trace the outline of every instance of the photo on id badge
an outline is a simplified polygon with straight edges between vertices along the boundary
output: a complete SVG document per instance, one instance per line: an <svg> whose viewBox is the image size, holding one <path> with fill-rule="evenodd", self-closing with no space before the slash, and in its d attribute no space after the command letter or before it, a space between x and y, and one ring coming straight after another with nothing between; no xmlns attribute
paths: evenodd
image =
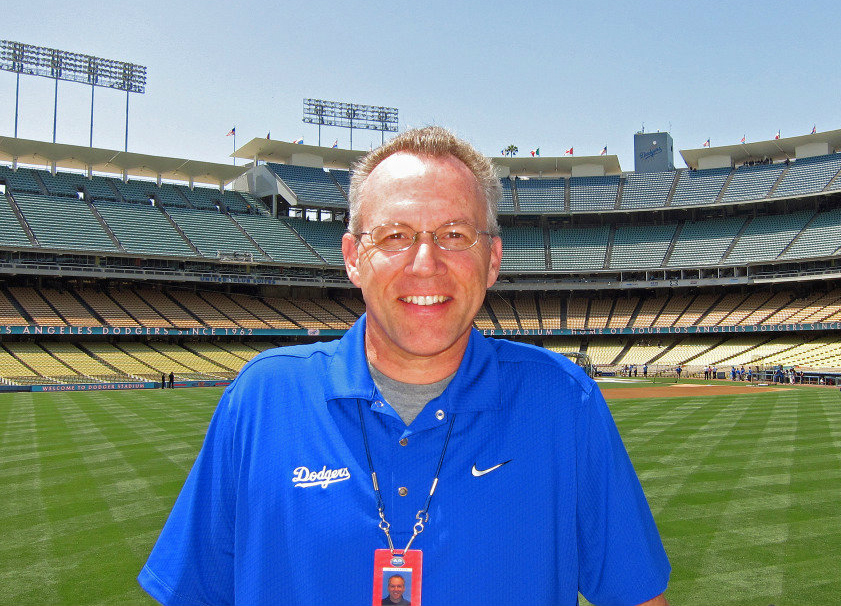
<svg viewBox="0 0 841 606"><path fill-rule="evenodd" d="M376 550L386 552L388 557L376 557L374 571L374 588L372 606L386 605L421 606L420 562L412 562L413 551L407 552L411 555L407 559L397 555L397 560L386 550Z"/></svg>

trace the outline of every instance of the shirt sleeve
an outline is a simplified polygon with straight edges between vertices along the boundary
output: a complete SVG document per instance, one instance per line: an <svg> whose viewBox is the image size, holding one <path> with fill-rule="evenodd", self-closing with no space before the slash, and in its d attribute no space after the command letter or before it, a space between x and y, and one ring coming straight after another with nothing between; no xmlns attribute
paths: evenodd
<svg viewBox="0 0 841 606"><path fill-rule="evenodd" d="M155 599L166 606L224 605L233 603L234 555L233 540L235 497L234 467L232 463L233 425L229 411L229 391L225 391L210 423L203 445L160 535L145 565L138 576L138 582Z"/></svg>
<svg viewBox="0 0 841 606"><path fill-rule="evenodd" d="M579 566L579 590L591 603L603 606L631 606L653 598L665 591L670 571L670 566L651 512L636 474L603 397L595 385L579 412L576 429L578 498L577 511Z"/></svg>

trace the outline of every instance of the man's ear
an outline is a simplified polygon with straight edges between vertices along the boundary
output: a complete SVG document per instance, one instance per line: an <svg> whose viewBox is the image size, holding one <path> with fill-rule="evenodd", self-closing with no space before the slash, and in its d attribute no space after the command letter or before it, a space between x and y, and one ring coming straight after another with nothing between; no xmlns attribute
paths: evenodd
<svg viewBox="0 0 841 606"><path fill-rule="evenodd" d="M359 258L358 249L358 242L355 236L349 233L345 233L342 238L342 250L346 272L351 282L356 286L361 288L361 284L358 267Z"/></svg>
<svg viewBox="0 0 841 606"><path fill-rule="evenodd" d="M500 237L493 237L491 243L489 265L487 283L486 287L489 288L496 282L500 272L502 253L502 242Z"/></svg>

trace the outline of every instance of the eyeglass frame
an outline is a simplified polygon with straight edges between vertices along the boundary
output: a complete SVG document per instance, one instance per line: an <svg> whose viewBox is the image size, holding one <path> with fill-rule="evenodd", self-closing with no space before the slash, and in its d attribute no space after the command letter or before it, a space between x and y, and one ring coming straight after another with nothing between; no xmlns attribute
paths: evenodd
<svg viewBox="0 0 841 606"><path fill-rule="evenodd" d="M376 226L369 231L365 231L352 234L357 240L361 241L361 236L366 235L371 236L373 230L383 227L392 226L402 226L413 230L414 232L411 243L405 248L391 250L383 248L375 243L372 239L371 245L380 250L387 252L405 252L411 249L417 243L419 234L428 233L432 236L433 243L441 250L449 252L462 252L472 249L481 239L477 236L486 235L492 239L494 236L493 232L479 230L477 227L465 221L452 221L443 224L434 230L415 230L408 225L399 222L385 223ZM468 247L461 249L451 249L443 247L438 241L437 233L440 229L454 225L466 225L472 228L476 231L477 237L475 241Z"/></svg>

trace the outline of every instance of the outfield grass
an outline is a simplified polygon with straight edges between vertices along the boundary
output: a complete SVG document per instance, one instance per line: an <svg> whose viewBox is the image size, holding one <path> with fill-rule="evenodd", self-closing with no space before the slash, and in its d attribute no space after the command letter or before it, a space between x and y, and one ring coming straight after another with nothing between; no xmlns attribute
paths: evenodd
<svg viewBox="0 0 841 606"><path fill-rule="evenodd" d="M802 388L745 395L609 401L610 406L645 488L674 568L668 596L674 605L734 604L739 605L835 604L841 600L841 395L835 390ZM221 389L185 389L86 393L0 394L0 604L153 604L134 580L157 536L198 449Z"/></svg>

